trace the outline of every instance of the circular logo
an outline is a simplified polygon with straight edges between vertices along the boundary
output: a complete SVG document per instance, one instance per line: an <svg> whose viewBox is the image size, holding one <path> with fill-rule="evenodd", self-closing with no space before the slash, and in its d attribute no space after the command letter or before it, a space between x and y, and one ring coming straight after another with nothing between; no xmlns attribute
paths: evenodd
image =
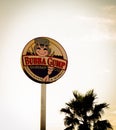
<svg viewBox="0 0 116 130"><path fill-rule="evenodd" d="M65 72L67 68L67 62L68 64L67 55L64 49L58 42L53 39L46 37L38 37L34 39L33 39L27 43L23 50L21 60L22 67L26 75L33 80L39 83L44 83L46 84L51 83L57 80L62 77Z"/></svg>

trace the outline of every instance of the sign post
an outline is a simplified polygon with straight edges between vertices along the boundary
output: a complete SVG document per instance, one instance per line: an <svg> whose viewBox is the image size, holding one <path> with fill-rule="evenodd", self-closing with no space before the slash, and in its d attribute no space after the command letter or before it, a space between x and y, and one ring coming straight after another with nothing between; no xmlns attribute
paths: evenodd
<svg viewBox="0 0 116 130"><path fill-rule="evenodd" d="M41 84L41 114L40 112L41 116L40 125L40 130L46 130L46 84Z"/></svg>
<svg viewBox="0 0 116 130"><path fill-rule="evenodd" d="M21 63L23 70L28 77L34 81L41 84L41 103L40 126L40 130L46 130L46 84L48 84L56 81L63 76L67 68L68 59L66 53L64 49L58 42L51 38L47 37L38 37L34 39L33 39L27 43L22 52L21 61Z"/></svg>

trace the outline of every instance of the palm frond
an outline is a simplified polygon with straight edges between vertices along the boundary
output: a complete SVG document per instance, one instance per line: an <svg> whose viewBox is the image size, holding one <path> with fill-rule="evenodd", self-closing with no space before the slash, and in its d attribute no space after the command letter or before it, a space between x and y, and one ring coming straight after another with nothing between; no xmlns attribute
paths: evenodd
<svg viewBox="0 0 116 130"><path fill-rule="evenodd" d="M90 130L90 125L88 124L80 124L78 128L78 130Z"/></svg>
<svg viewBox="0 0 116 130"><path fill-rule="evenodd" d="M67 103L65 104L69 107L71 108L69 109L73 109L74 107L75 100L73 99L71 100Z"/></svg>
<svg viewBox="0 0 116 130"><path fill-rule="evenodd" d="M109 127L109 129L113 129L112 126L108 120L103 120L101 121L96 121L98 122L94 124L94 130L107 130Z"/></svg>
<svg viewBox="0 0 116 130"><path fill-rule="evenodd" d="M69 126L69 125L73 124L73 118L68 116L67 115L64 119L64 124L65 126Z"/></svg>
<svg viewBox="0 0 116 130"><path fill-rule="evenodd" d="M63 130L73 130L74 128L74 126L72 125L68 127Z"/></svg>
<svg viewBox="0 0 116 130"><path fill-rule="evenodd" d="M66 126L70 126L71 124L74 125L79 124L79 120L76 118L68 116L65 116L64 121L64 125Z"/></svg>
<svg viewBox="0 0 116 130"><path fill-rule="evenodd" d="M74 92L73 90L73 96L74 96L76 100L81 100L83 97L83 95L79 93L79 92L75 90Z"/></svg>
<svg viewBox="0 0 116 130"><path fill-rule="evenodd" d="M97 120L101 118L102 114L104 114L104 109L107 108L108 108L108 104L106 103L101 103L103 104L98 104L94 106L93 113L90 117L89 115L89 119L92 120Z"/></svg>
<svg viewBox="0 0 116 130"><path fill-rule="evenodd" d="M91 107L94 103L95 98L96 100L96 93L95 95L94 90L91 90L87 92L84 97L84 102L85 104L89 104Z"/></svg>
<svg viewBox="0 0 116 130"><path fill-rule="evenodd" d="M83 106L82 105L83 108L83 112L86 113L91 110L92 110L95 102L94 101L96 98L96 93L95 95L94 90L92 90L88 91L85 95L84 97L83 95L83 102L82 100Z"/></svg>
<svg viewBox="0 0 116 130"><path fill-rule="evenodd" d="M105 103L103 103L101 104L95 105L94 110L95 113L104 113L104 108L108 108L109 104Z"/></svg>
<svg viewBox="0 0 116 130"><path fill-rule="evenodd" d="M67 114L71 114L71 112L69 108L68 107L64 108L63 108L59 111L64 113Z"/></svg>

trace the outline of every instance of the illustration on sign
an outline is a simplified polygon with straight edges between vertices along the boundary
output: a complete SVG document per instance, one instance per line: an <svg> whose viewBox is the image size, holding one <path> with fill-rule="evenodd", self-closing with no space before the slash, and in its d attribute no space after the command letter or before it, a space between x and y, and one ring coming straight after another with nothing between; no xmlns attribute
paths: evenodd
<svg viewBox="0 0 116 130"><path fill-rule="evenodd" d="M29 42L27 44L24 48L22 54L21 62L22 66L23 69L27 76L33 80L40 83L49 83L53 82L57 80L61 77L62 77L65 72L67 68L67 62L68 62L66 53L64 49L58 42L53 39L46 37L40 37L33 39Z"/></svg>

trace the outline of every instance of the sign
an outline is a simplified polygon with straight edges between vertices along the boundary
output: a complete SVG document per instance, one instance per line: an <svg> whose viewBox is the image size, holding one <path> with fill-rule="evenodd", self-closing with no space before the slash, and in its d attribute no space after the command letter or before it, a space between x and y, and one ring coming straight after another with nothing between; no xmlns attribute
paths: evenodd
<svg viewBox="0 0 116 130"><path fill-rule="evenodd" d="M68 60L67 59L67 55L63 47L58 42L53 39L46 37L38 37L34 39L33 39L27 43L23 50L21 60L22 67L26 75L34 81L38 82L39 83L44 83L46 84L51 83L57 80L62 77L65 72L67 68L67 64Z"/></svg>

